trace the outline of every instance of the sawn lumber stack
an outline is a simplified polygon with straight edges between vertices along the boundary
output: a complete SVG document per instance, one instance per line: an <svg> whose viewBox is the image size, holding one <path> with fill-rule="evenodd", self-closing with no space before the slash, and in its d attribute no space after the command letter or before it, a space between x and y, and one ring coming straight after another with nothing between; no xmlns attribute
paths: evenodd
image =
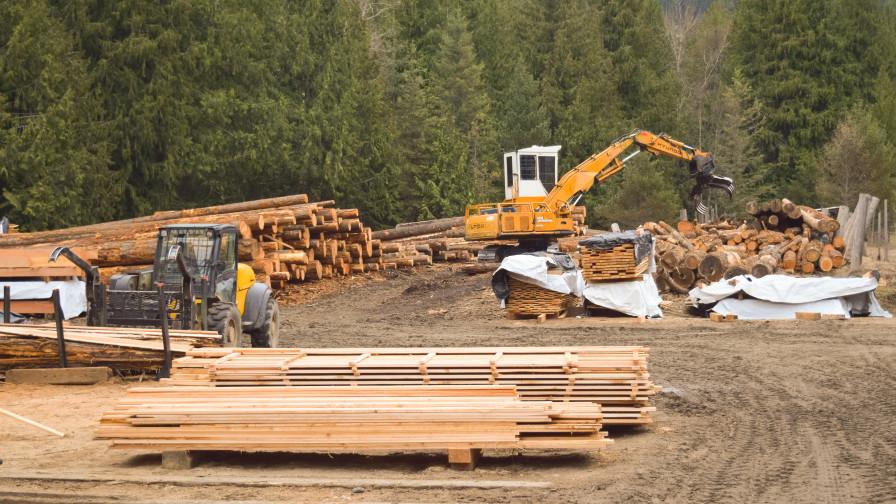
<svg viewBox="0 0 896 504"><path fill-rule="evenodd" d="M741 224L724 221L701 224L685 221L679 222L675 228L662 221L645 223L643 227L656 236L657 268L657 281L659 288L686 294L698 281L711 282L744 274L760 277L777 272L805 274L827 273L845 264L845 244L838 221L814 209L796 204L785 198L761 202L747 202L746 210L753 218Z"/></svg>
<svg viewBox="0 0 896 504"><path fill-rule="evenodd" d="M512 386L452 386L366 387L336 386L322 387L166 387L132 388L113 410L103 415L97 435L98 439L111 439L113 448L151 450L324 451L408 450L483 448L554 448L597 449L605 445L599 405L585 403L554 403L547 401L521 401Z"/></svg>
<svg viewBox="0 0 896 504"><path fill-rule="evenodd" d="M576 303L575 296L554 291L508 276L508 287L509 291L505 306L508 313L512 316L533 316L546 315L560 317L565 315L566 311Z"/></svg>
<svg viewBox="0 0 896 504"><path fill-rule="evenodd" d="M65 325L64 332L68 364L75 366L106 366L122 371L140 371L157 369L163 365L163 348L160 329L142 328L119 328ZM0 369L54 367L60 363L55 325L0 324ZM183 356L194 346L220 346L221 338L217 332L170 330L171 352L177 356Z"/></svg>
<svg viewBox="0 0 896 504"><path fill-rule="evenodd" d="M604 424L639 424L651 422L651 400L659 388L651 380L647 370L649 349L642 347L585 347L410 348L331 348L255 349L197 348L187 352L187 356L174 361L171 377L165 384L185 386L204 385L220 387L245 386L297 386L326 388L343 385L371 387L417 385L514 385L522 399L535 401L590 402L601 404Z"/></svg>
<svg viewBox="0 0 896 504"><path fill-rule="evenodd" d="M598 282L616 280L637 280L643 278L643 274L647 271L649 264L649 257L645 257L640 261L636 261L634 244L626 243L617 246L609 250L603 250L587 247L581 247L580 252L583 276L586 281Z"/></svg>

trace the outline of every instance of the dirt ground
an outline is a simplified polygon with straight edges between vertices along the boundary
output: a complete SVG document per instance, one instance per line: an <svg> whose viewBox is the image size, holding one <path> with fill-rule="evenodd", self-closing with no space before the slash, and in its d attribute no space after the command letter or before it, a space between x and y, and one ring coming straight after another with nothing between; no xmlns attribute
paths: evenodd
<svg viewBox="0 0 896 504"><path fill-rule="evenodd" d="M328 288L290 297L299 303L283 308L282 346L354 346L610 345L631 344L651 346L651 374L665 390L656 400L655 424L640 427L608 429L615 443L597 453L488 451L475 472L448 471L444 454L340 455L314 454L204 454L198 467L184 471L162 470L158 455L110 451L107 443L91 439L100 414L121 396L127 384L117 383L93 387L48 387L0 385L0 405L66 431L69 436L59 439L0 416L0 502L707 502L870 503L896 500L896 321L884 320L716 323L684 316L683 301L667 304L667 319L641 322L626 318L569 318L539 323L504 319L488 286L488 275L466 276L444 267L347 280ZM893 310L896 299L891 290L881 289L886 308ZM205 485L188 484L177 478L205 479ZM54 477L89 481L52 481Z"/></svg>

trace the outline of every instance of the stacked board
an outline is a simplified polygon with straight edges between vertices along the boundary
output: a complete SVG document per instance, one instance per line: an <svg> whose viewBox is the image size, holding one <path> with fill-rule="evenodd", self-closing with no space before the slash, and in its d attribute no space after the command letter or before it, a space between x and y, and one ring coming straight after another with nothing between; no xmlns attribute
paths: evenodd
<svg viewBox="0 0 896 504"><path fill-rule="evenodd" d="M599 449L607 442L601 428L600 406L584 403L554 403L547 401L521 401L512 386L461 386L353 387L349 386L313 387L281 387L160 387L132 388L113 410L102 416L96 438L112 440L113 448L150 450L319 451L410 450L496 448L552 448Z"/></svg>
<svg viewBox="0 0 896 504"><path fill-rule="evenodd" d="M564 317L567 309L575 305L576 300L575 296L554 291L508 276L508 284L509 292L506 302L506 311L512 316L533 316L546 315Z"/></svg>
<svg viewBox="0 0 896 504"><path fill-rule="evenodd" d="M583 277L586 281L599 282L621 280L643 280L643 274L647 272L649 264L649 257L645 256L640 262L636 262L635 247L630 243L624 243L610 249L604 250L585 246L580 247L580 251Z"/></svg>
<svg viewBox="0 0 896 504"><path fill-rule="evenodd" d="M140 371L157 369L162 366L164 357L160 329L144 328L117 328L65 325L64 332L68 364L75 366L107 366L120 371ZM59 353L55 325L0 324L0 369L53 367L59 364ZM217 332L171 330L169 334L172 353L176 356L183 355L194 346L220 346L221 338Z"/></svg>
<svg viewBox="0 0 896 504"><path fill-rule="evenodd" d="M642 347L594 347L400 348L247 349L201 348L190 350L187 356L174 360L171 377L165 384L184 386L209 385L218 387L265 386L283 386L328 387L346 385L373 387L419 385L437 386L514 385L523 400L566 402L587 402L601 404L604 424L639 424L651 422L651 400L659 388L651 381L647 368L649 349Z"/></svg>

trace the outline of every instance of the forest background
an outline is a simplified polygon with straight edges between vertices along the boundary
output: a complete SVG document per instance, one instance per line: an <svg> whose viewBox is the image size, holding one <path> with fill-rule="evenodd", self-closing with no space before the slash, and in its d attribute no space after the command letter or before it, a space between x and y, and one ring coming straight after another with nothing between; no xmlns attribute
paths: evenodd
<svg viewBox="0 0 896 504"><path fill-rule="evenodd" d="M562 144L561 167L564 171L635 127L663 133L714 153L719 173L736 179L736 197L712 200L724 211L738 212L746 199L783 195L813 206L854 204L860 191L893 201L896 167L896 3L891 0L605 0L438 0L168 0L15 0L0 3L0 213L30 230L77 225L174 209L304 192L316 199L336 199L341 207L359 207L367 223L377 225L462 214L465 204L501 200L501 153L526 146ZM586 198L592 227L674 217L687 202L687 168L678 162L638 157L628 169Z"/></svg>

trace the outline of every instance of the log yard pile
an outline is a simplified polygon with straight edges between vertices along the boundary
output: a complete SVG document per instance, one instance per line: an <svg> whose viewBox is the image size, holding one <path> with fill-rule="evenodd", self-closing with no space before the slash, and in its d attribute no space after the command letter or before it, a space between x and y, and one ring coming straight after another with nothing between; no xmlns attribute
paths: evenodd
<svg viewBox="0 0 896 504"><path fill-rule="evenodd" d="M227 454L315 454L446 453L451 468L475 471L509 451L527 457L548 457L557 449L603 460L640 438L659 435L682 420L680 381L671 371L654 372L654 359L668 367L666 342L659 351L640 328L718 321L776 320L825 323L866 316L884 321L890 316L875 295L884 279L853 262L872 261L873 225L866 225L871 198L863 195L856 208L814 209L785 198L748 202L741 217L649 222L630 230L600 231L587 228L584 207L574 207L572 232L542 250L514 250L515 242L503 236L470 237L467 218L456 217L408 223L376 231L365 225L361 212L298 195L200 208L157 212L151 216L51 231L5 233L1 238L4 322L0 327L0 372L7 380L1 391L9 432L30 428L65 436L75 428L53 422L37 403L16 401L15 387L65 387L42 394L64 409L65 391L93 387L108 395L92 407L83 426L93 432L76 451L106 450L119 465L141 454L160 454L164 471L185 470ZM223 294L208 298L195 265L225 257L229 245L236 265L255 275L248 288L223 274L213 279L248 289L239 317L245 337L233 339L212 320ZM432 327L421 331L413 316L387 315L385 326L374 313L405 313L423 301L450 309L426 309ZM267 290L274 313L260 312L262 333L253 328L251 290ZM619 326L629 319L637 323L619 337L594 339L578 332ZM290 294L330 281L329 293L298 301ZM203 250L188 239L169 244L197 228L216 245ZM172 278L154 274L146 282L140 272L167 271L166 256L185 267ZM32 450L19 443L22 455L11 454L14 466L37 468L20 457ZM537 329L535 338L512 336L524 328ZM331 462L321 459L314 464L325 475ZM685 311L666 310L672 301L686 304ZM94 456L93 470L102 471L104 456ZM128 481L140 475L133 469L117 476ZM145 311L126 310L151 300Z"/></svg>

